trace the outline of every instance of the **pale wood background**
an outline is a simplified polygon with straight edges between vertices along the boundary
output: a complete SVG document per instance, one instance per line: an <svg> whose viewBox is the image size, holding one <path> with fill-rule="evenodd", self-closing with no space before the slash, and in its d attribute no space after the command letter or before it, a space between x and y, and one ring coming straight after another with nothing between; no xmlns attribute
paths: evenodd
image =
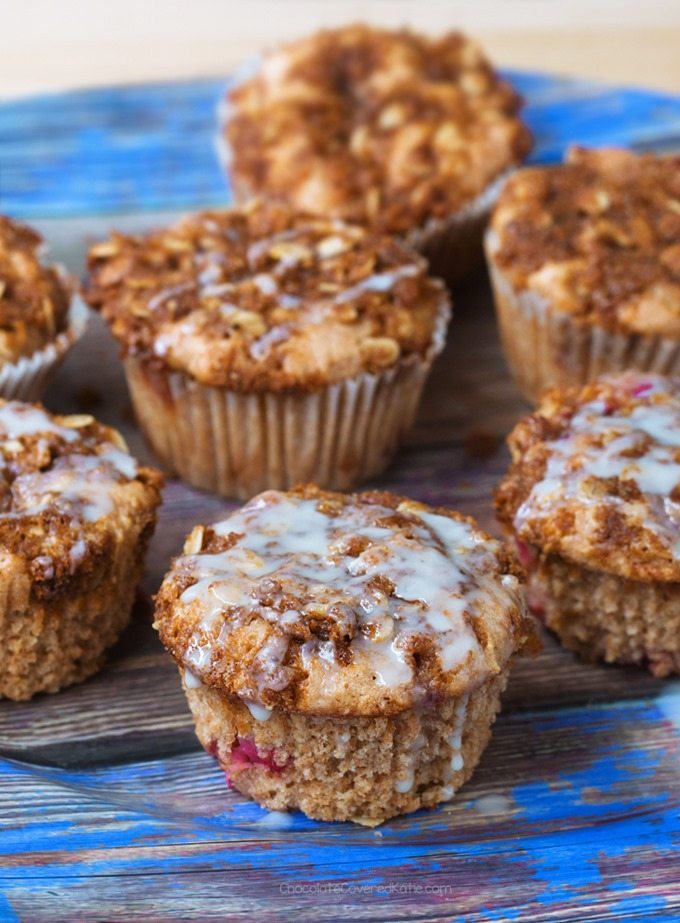
<svg viewBox="0 0 680 923"><path fill-rule="evenodd" d="M680 91L680 0L446 0L183 0L18 0L5 0L3 7L3 46L0 58L0 94L6 96L84 86L174 78L222 75L255 50L325 25L360 20L393 25L408 24L433 32L459 26L479 38L498 64Z"/></svg>

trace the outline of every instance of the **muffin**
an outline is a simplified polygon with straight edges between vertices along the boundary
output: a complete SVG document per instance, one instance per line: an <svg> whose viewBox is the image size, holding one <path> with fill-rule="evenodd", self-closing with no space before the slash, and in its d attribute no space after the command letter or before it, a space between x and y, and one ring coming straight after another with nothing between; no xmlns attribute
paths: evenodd
<svg viewBox="0 0 680 923"><path fill-rule="evenodd" d="M536 412L521 421L508 439L514 461L496 496L499 518L518 545L520 559L528 571L529 604L566 646L586 659L625 664L645 664L658 677L680 672L680 379L630 372L602 378L581 388L548 391Z"/></svg>
<svg viewBox="0 0 680 923"><path fill-rule="evenodd" d="M74 341L84 328L86 310L74 300L75 283L60 268L41 264L42 238L35 230L0 214L0 397L34 400L41 396L51 376Z"/></svg>
<svg viewBox="0 0 680 923"><path fill-rule="evenodd" d="M86 679L99 669L106 649L114 643L129 619L135 590L142 570L145 551L154 528L156 509L160 502L160 476L150 469L138 467L117 431L98 423L91 416L52 416L39 405L0 401L1 500L0 504L0 697L24 701L39 692L53 692Z"/></svg>
<svg viewBox="0 0 680 923"><path fill-rule="evenodd" d="M512 372L523 394L534 403L545 388L582 385L602 374L634 369L664 374L680 374L680 156L641 155L614 149L594 150L572 149L563 165L519 170L507 183L493 215L485 243L505 353Z"/></svg>
<svg viewBox="0 0 680 923"><path fill-rule="evenodd" d="M289 492L266 491L213 527L196 526L167 576L156 599L156 624L162 641L177 662L200 742L221 764L231 785L271 810L301 810L312 818L372 824L450 799L471 774L487 744L513 655L534 641L532 623L524 612L520 583L502 546L479 530L471 519L387 493L339 494L304 485Z"/></svg>
<svg viewBox="0 0 680 923"><path fill-rule="evenodd" d="M408 31L388 31L360 25L320 32L287 45L265 57L254 74L236 82L225 101L221 130L221 149L237 202L258 195L284 200L297 208L372 226L379 231L401 236L428 256L434 274L454 281L480 262L482 230L507 171L522 162L531 147L531 135L517 116L522 100L493 70L477 45L458 32L434 39Z"/></svg>
<svg viewBox="0 0 680 923"><path fill-rule="evenodd" d="M264 488L286 488L310 478L327 487L347 488L382 471L413 419L433 359L442 348L450 307L443 285L428 277L425 262L404 244L362 228L294 212L284 205L253 202L243 208L194 214L173 227L138 237L115 236L90 250L87 298L104 316L121 345L135 413L153 449L166 466L192 484L224 495L248 498Z"/></svg>

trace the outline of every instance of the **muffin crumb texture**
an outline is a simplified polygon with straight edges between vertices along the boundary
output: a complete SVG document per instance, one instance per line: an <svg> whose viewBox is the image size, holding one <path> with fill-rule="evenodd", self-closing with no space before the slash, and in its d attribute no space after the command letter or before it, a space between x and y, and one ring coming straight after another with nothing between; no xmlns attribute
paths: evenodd
<svg viewBox="0 0 680 923"><path fill-rule="evenodd" d="M235 787L274 809L300 808L314 817L372 823L449 798L469 775L487 741L512 656L535 642L532 625L526 616L515 567L500 545L463 517L382 492L343 496L308 486L285 493L265 492L215 526L195 528L164 582L156 601L156 622L161 638L179 665L202 743L217 755Z"/></svg>
<svg viewBox="0 0 680 923"><path fill-rule="evenodd" d="M529 604L568 645L589 659L603 658L609 662L646 663L660 676L678 669L680 650L680 379L628 373L602 379L584 388L549 392L536 412L519 423L508 439L514 461L496 496L499 517L516 541L520 559L529 574Z"/></svg>
<svg viewBox="0 0 680 923"><path fill-rule="evenodd" d="M51 692L86 678L99 668L104 650L115 641L129 618L134 591L142 569L145 550L155 524L155 509L160 501L160 476L150 469L139 468L116 431L99 424L89 415L52 416L39 406L0 401L0 453L2 468L0 483L0 554L2 558L0 601L0 696L25 700L41 690Z"/></svg>
<svg viewBox="0 0 680 923"><path fill-rule="evenodd" d="M334 215L403 236L437 219L448 219L482 194L503 173L523 159L531 145L530 134L517 116L521 98L495 73L477 45L458 32L435 39L404 30L392 32L358 25L321 32L290 44L265 57L256 75L233 88L228 97L224 133L229 149L230 173L236 193L242 200L256 194L285 200L304 210Z"/></svg>

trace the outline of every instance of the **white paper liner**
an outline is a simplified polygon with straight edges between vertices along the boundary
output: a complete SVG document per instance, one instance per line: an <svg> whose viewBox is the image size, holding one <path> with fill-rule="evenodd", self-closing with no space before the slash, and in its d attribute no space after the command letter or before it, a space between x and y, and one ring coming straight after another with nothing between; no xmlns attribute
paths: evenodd
<svg viewBox="0 0 680 923"><path fill-rule="evenodd" d="M569 313L555 309L546 298L531 290L518 291L513 288L506 275L496 264L494 256L498 248L498 235L491 231L486 234L485 246L503 347L510 370L520 390L529 401L537 403L545 388L581 385L601 375L631 369L668 375L680 374L680 342L659 336L610 332L598 325L580 322Z"/></svg>
<svg viewBox="0 0 680 923"><path fill-rule="evenodd" d="M123 360L137 419L156 456L172 471L192 485L230 497L245 499L265 489L287 489L302 482L313 482L324 488L347 489L384 471L415 416L423 387L435 356L442 350L449 313L448 302L443 302L427 356L409 356L381 374L364 374L310 393L241 393L225 388L202 385L184 373L155 370L131 356Z"/></svg>
<svg viewBox="0 0 680 923"><path fill-rule="evenodd" d="M87 324L88 310L79 296L73 296L69 310L67 329L59 334L52 342L42 349L13 363L6 363L0 367L0 397L4 399L20 400L30 402L37 401L42 397L51 378L56 371L71 347L82 334Z"/></svg>

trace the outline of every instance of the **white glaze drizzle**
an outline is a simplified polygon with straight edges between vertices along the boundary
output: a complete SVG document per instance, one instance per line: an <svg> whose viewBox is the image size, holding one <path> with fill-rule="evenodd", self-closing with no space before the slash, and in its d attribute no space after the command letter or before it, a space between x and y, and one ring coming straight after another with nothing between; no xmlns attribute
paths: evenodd
<svg viewBox="0 0 680 923"><path fill-rule="evenodd" d="M133 479L137 474L137 464L134 458L110 443L102 442L97 447L97 454L81 454L71 451L56 457L49 469L28 471L18 474L11 482L11 510L0 514L1 519L10 519L39 514L50 508L77 517L86 522L95 522L113 511L114 506L112 494L117 484L126 479ZM21 448L21 437L38 437L59 436L67 443L74 443L79 437L78 430L58 423L44 410L16 402L8 402L0 408L0 439L4 445ZM83 542L75 542L71 553L74 564L84 553Z"/></svg>
<svg viewBox="0 0 680 923"><path fill-rule="evenodd" d="M670 495L680 482L680 379L666 380L656 376L645 376L646 384L638 402L627 416L620 412L610 413L602 400L595 400L580 407L571 419L567 433L561 438L547 442L550 454L543 478L535 483L530 493L515 515L515 528L521 537L524 525L533 520L552 516L564 505L592 508L605 504L637 520L642 515L641 525L655 533L667 546L676 559L680 559L680 503L670 499ZM644 496L643 501L590 491L587 484L591 478L604 479L617 478L623 481L634 481ZM603 446L593 445L593 437L604 437ZM664 402L656 402L659 395L664 395Z"/></svg>
<svg viewBox="0 0 680 923"><path fill-rule="evenodd" d="M454 670L468 660L481 659L482 651L467 618L518 604L518 581L508 574L502 581L497 573L496 542L486 540L469 524L402 505L398 510L409 517L410 537L405 531L374 524L376 517L390 518L394 511L380 506L352 505L337 520L317 510L317 502L268 491L214 527L218 535L237 533L243 536L225 553L187 555L176 562L176 573L191 575L196 581L182 593L181 604L198 607L200 621L187 649L186 662L197 671L210 664L214 645L228 642L229 633L251 611L275 624L277 630L262 645L254 662L259 691L285 688L291 676L284 664L289 642L288 628L307 610L321 605L327 613L332 610L341 631L350 635L353 660L368 663L377 684L393 689L409 683L414 679L407 649L409 637L425 633L436 645L443 670ZM324 663L323 682L330 696L344 682L344 668L336 662L334 642L312 639L301 646L302 665L309 670L313 661ZM302 612L269 610L254 599L254 591L265 586L275 606L278 578L283 581L286 594L297 593L305 601ZM390 596L374 587L376 577L386 577L395 588ZM367 544L363 551L353 556L347 553L350 541L359 537ZM221 632L215 641L216 624Z"/></svg>

